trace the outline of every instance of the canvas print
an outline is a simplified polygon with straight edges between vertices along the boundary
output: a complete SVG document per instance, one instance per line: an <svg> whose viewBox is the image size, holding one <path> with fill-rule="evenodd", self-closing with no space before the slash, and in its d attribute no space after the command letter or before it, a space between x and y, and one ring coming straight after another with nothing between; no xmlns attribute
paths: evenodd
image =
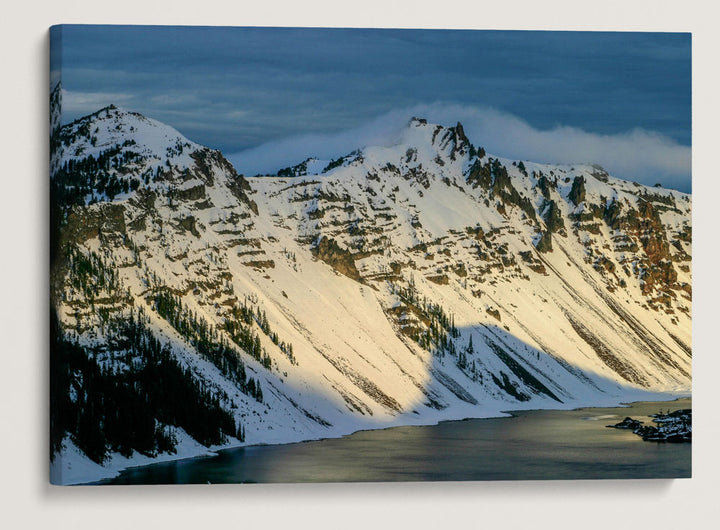
<svg viewBox="0 0 720 530"><path fill-rule="evenodd" d="M640 478L691 477L692 355L691 36L686 33L627 33L287 28L62 25L51 28L50 119L50 479L53 484L267 483Z"/></svg>

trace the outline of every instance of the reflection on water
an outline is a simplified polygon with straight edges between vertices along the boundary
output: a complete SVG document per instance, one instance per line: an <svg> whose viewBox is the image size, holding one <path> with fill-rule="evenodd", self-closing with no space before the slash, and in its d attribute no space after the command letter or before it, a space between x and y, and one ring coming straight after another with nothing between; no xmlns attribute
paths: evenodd
<svg viewBox="0 0 720 530"><path fill-rule="evenodd" d="M646 442L629 431L605 428L629 416L649 422L648 415L669 409L691 408L691 398L669 403L637 403L628 408L583 409L574 411L527 411L517 413L515 417L447 422L432 426L399 427L383 430L359 432L344 438L274 446L255 446L224 451L215 457L164 463L129 470L103 484L212 483L271 482L326 482L565 479L624 478L679 478L691 476L691 444L661 444Z"/></svg>

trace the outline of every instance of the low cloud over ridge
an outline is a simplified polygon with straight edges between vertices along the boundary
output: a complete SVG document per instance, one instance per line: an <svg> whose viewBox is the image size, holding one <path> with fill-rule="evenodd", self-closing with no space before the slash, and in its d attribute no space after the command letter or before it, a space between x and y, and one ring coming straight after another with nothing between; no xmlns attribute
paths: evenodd
<svg viewBox="0 0 720 530"><path fill-rule="evenodd" d="M424 117L430 122L449 126L462 121L466 133L474 144L484 147L489 153L507 158L528 160L544 163L598 163L616 177L651 185L660 182L663 186L691 192L691 148L655 132L638 129L619 134L605 135L588 132L578 128L561 126L546 130L536 129L517 116L490 108L435 103L396 110L373 119L362 125L337 132L302 135L272 142L227 156L240 172L249 175L261 173L273 174L280 169L300 162L306 158L313 156L323 159L337 158L359 147L374 145L390 145L397 141L399 134L412 116Z"/></svg>

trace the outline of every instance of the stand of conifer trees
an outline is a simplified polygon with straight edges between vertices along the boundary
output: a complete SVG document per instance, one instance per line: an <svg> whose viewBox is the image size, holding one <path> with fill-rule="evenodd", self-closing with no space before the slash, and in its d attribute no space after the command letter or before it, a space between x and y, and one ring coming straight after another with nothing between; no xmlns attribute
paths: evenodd
<svg viewBox="0 0 720 530"><path fill-rule="evenodd" d="M203 318L199 317L184 306L179 297L174 295L166 289L159 289L155 295L155 308L159 315L163 318L204 357L214 364L224 375L236 383L241 391L262 403L263 393L259 382L247 376L245 365L237 351L211 326ZM226 321L225 328L230 334L234 342L263 364L267 369L270 365L270 358L261 346L259 337L247 327L232 321Z"/></svg>
<svg viewBox="0 0 720 530"><path fill-rule="evenodd" d="M421 298L415 287L414 282L411 280L407 288L396 284L391 285L392 292L398 296L400 300L429 322L427 329L419 331L411 336L422 348L442 356L447 353L454 357L457 353L454 339L458 338L460 334L454 323L454 315L448 315L440 305L428 301L425 297Z"/></svg>
<svg viewBox="0 0 720 530"><path fill-rule="evenodd" d="M177 441L167 426L172 425L180 427L204 446L226 442L226 436L244 432L242 425L236 425L232 415L224 409L218 397L175 359L167 345L163 345L146 326L142 315L129 319L123 324L119 335L123 338L114 344L123 358L132 362L97 362L98 358L112 358L111 352L94 350L65 337L53 311L51 315L50 404L50 445L51 457L60 449L64 436L69 434L74 443L93 461L103 463L110 451L129 456L134 451L150 456L163 452L174 452Z"/></svg>
<svg viewBox="0 0 720 530"><path fill-rule="evenodd" d="M91 194L97 198L106 195L111 201L117 194L139 189L141 181L137 178L118 178L115 173L126 166L141 159L141 154L123 148L136 144L131 140L126 140L123 144L114 146L101 152L97 156L89 155L82 159L72 159L65 161L63 165L54 172L51 184L55 189L54 197L58 200L58 204L64 207L75 205L84 204L87 196Z"/></svg>

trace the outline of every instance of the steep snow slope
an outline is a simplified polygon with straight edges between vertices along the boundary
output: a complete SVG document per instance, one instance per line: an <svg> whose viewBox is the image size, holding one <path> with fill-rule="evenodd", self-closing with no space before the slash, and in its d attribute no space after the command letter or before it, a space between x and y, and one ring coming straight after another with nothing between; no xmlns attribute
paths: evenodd
<svg viewBox="0 0 720 530"><path fill-rule="evenodd" d="M364 148L336 161L308 160L276 177L241 178L221 154L188 141L173 129L133 113L110 107L60 129L53 139L59 154L53 166L53 183L63 207L59 257L52 270L53 301L66 336L78 342L97 363L121 373L129 369L118 323L139 314L192 378L213 394L243 430L224 434L224 445L282 442L341 435L358 429L500 414L501 410L614 403L662 391L690 391L691 204L689 195L619 181L593 166L561 167L493 158L469 142L460 125L448 128L413 119L397 145ZM77 459L76 435L69 429L62 465ZM242 377L234 372L223 348L244 365ZM108 446L109 466L128 465ZM68 392L82 392L82 381L74 381Z"/></svg>
<svg viewBox="0 0 720 530"><path fill-rule="evenodd" d="M509 328L510 334L581 367L612 379L662 389L686 386L689 380L690 211L689 196L670 190L651 189L614 179L593 166L557 167L521 162L521 168L506 160L470 156L471 148L460 127L445 129L415 120L402 143L391 148L370 148L356 153L325 174L291 179L250 178L251 186L261 192L258 203L271 205L270 217L277 217L286 227L291 219L296 237L312 239L317 249L322 238L332 239L340 249L352 255L353 270L343 272L377 287L391 278L412 276L422 295L438 302L457 317L456 323L465 326L492 323ZM486 184L473 177L477 167L489 168ZM551 241L551 248L538 248L542 238ZM496 318L486 311L499 310Z"/></svg>

